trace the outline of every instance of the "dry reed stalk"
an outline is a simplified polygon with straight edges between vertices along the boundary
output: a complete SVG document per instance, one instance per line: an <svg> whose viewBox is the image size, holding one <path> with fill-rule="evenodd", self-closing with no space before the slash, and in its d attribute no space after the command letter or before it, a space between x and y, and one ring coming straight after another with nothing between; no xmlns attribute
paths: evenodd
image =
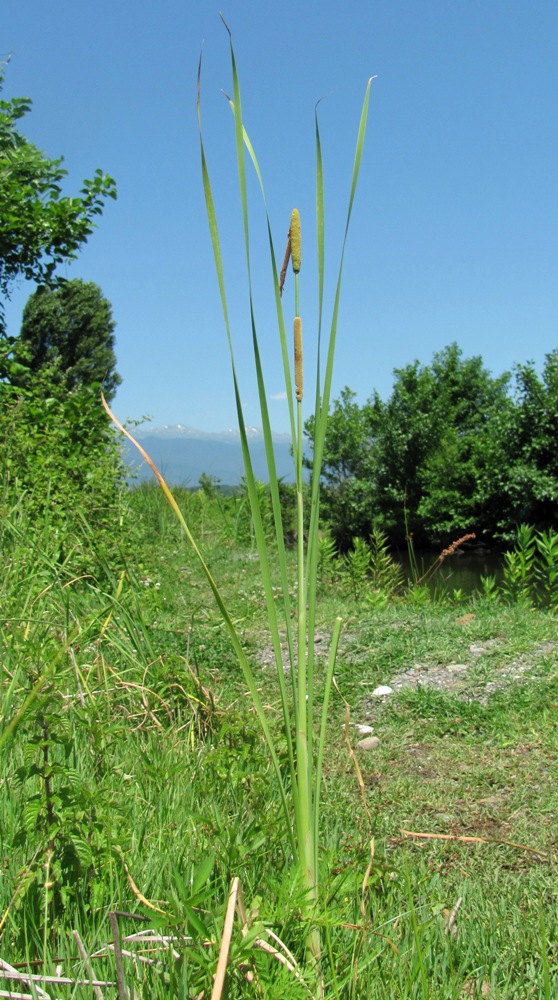
<svg viewBox="0 0 558 1000"><path fill-rule="evenodd" d="M334 677L333 679L333 685L342 699L345 705L345 715L344 736L345 744L354 767L357 780L364 808L371 826L372 829L372 816L367 802L366 793L362 772L352 746L350 738L350 706L342 694Z"/></svg>
<svg viewBox="0 0 558 1000"><path fill-rule="evenodd" d="M433 839L466 843L491 843L506 846L536 854L542 858L548 858L548 853L532 847L501 839L478 836L430 833L401 830L401 834L407 837L426 839Z"/></svg>
<svg viewBox="0 0 558 1000"><path fill-rule="evenodd" d="M239 877L235 877L232 882L229 897L225 918L217 967L215 975L213 988L211 996L211 1000L218 1000L222 997L224 986L233 927L235 910L240 885L240 881Z"/></svg>
<svg viewBox="0 0 558 1000"><path fill-rule="evenodd" d="M4 960L0 958L0 970L5 974L3 978L16 980L27 986L33 984L33 988L35 992L30 995L50 1000L48 993L39 987L36 981L41 982L44 980L44 976L35 976L20 972L15 968ZM14 996L18 996L18 994L10 994Z"/></svg>
<svg viewBox="0 0 558 1000"><path fill-rule="evenodd" d="M87 972L90 978L93 991L97 1000L104 1000L102 992L99 985L95 982L93 982L93 972L90 959L78 931L73 929L72 934L76 943L78 950L83 961Z"/></svg>
<svg viewBox="0 0 558 1000"><path fill-rule="evenodd" d="M113 911L108 913L109 920L113 937L115 962L117 978L119 1000L128 1000L128 992L125 984L122 957L122 952L117 914Z"/></svg>

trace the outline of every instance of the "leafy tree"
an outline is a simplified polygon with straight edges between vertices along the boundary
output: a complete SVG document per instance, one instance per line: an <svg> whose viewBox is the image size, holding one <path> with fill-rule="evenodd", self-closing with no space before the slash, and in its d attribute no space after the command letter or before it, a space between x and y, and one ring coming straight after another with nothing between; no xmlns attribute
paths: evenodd
<svg viewBox="0 0 558 1000"><path fill-rule="evenodd" d="M35 524L41 516L45 525L57 527L50 537L58 544L74 530L77 535L76 550L83 551L83 526L86 521L95 528L113 524L122 498L123 468L119 449L99 401L100 383L104 381L109 397L120 380L114 369L113 324L110 307L96 286L77 282L55 285L55 269L62 262L73 259L94 229L94 218L101 214L107 197L116 197L114 181L98 170L75 197L63 196L61 186L66 174L60 159L50 159L22 135L18 125L32 107L28 97L0 101L0 514L18 510ZM33 280L43 287L30 300L20 339L6 336L3 319L2 298L8 297L15 280ZM0 91L4 80L0 71Z"/></svg>
<svg viewBox="0 0 558 1000"><path fill-rule="evenodd" d="M415 362L394 371L394 390L385 402L375 393L363 407L358 407L350 390L345 390L333 407L326 440L323 470L325 485L323 510L331 531L341 548L346 548L354 537L370 535L375 527L387 532L392 539L401 542L407 530L412 531L418 542L438 544L454 532L483 529L490 532L496 529L499 515L494 496L494 473L503 471L504 445L509 428L513 405L508 393L508 374L495 378L484 368L481 357L464 359L458 346L453 344L435 355L430 366ZM306 431L311 439L313 428L307 423Z"/></svg>
<svg viewBox="0 0 558 1000"><path fill-rule="evenodd" d="M20 337L14 344L13 358L26 368L12 375L11 384L23 385L40 370L48 366L52 381L70 390L80 385L102 384L105 395L110 401L121 379L115 369L116 359L114 351L114 323L110 304L96 284L75 280L61 282L55 290L43 285L29 299L25 307Z"/></svg>
<svg viewBox="0 0 558 1000"><path fill-rule="evenodd" d="M379 400L376 395L361 407L355 402L356 394L346 386L342 391L339 399L335 400L329 419L322 469L324 488L322 494L322 513L331 534L340 549L345 550L349 548L354 537L369 535L377 511L374 485L376 480L376 450L380 427L379 414ZM313 442L314 422L311 417L304 426L308 439ZM305 464L311 468L311 461L307 459Z"/></svg>
<svg viewBox="0 0 558 1000"><path fill-rule="evenodd" d="M541 376L537 375L533 362L517 366L515 372L515 403L513 417L506 440L508 473L502 485L500 511L500 531L506 537L514 537L517 525L527 523L538 530L558 529L558 349L547 354Z"/></svg>
<svg viewBox="0 0 558 1000"><path fill-rule="evenodd" d="M507 466L505 459L508 430L513 410L513 404L508 392L510 377L508 372L495 378L487 371L480 356L465 359L455 343L434 356L431 368L433 378L432 429L430 446L423 456L418 471L419 495L416 507L411 509L417 518L418 528L430 541L439 544L452 534L473 531L494 535L498 531L500 478Z"/></svg>
<svg viewBox="0 0 558 1000"><path fill-rule="evenodd" d="M62 196L61 184L67 172L62 167L63 158L49 159L19 132L18 123L31 109L30 98L15 98L10 100L0 100L0 281L0 296L8 297L14 281L19 278L33 280L40 284L50 282L58 264L76 257L78 251L93 231L95 216L101 215L106 197L116 198L115 182L98 169L91 180L85 180L77 197ZM0 330L3 326L2 306L0 301ZM3 76L0 72L0 91L3 83Z"/></svg>

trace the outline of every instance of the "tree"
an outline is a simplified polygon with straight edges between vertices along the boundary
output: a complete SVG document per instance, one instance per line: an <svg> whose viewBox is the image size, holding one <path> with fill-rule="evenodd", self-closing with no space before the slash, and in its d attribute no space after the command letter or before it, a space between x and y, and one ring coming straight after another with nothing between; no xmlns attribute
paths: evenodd
<svg viewBox="0 0 558 1000"><path fill-rule="evenodd" d="M74 258L94 229L94 218L102 213L105 199L116 197L115 182L98 169L91 180L85 180L77 197L62 196L60 185L67 173L62 166L63 158L49 159L19 132L18 123L31 109L30 98L15 98L10 100L0 100L0 273L0 296L8 297L15 279L24 278L43 284L52 281L57 264ZM0 330L4 327L2 304L0 300ZM0 71L0 91L3 84L3 75Z"/></svg>
<svg viewBox="0 0 558 1000"><path fill-rule="evenodd" d="M408 514L428 541L437 545L446 542L449 536L473 531L493 537L498 531L498 508L499 478L507 467L505 459L507 435L513 407L508 391L510 378L508 373L495 377L485 368L481 356L463 358L461 351L455 343L434 355L430 370L432 381L431 427L429 445L419 457L417 470L418 490Z"/></svg>
<svg viewBox="0 0 558 1000"><path fill-rule="evenodd" d="M501 534L507 538L513 537L518 524L526 523L540 530L558 530L558 349L546 355L541 376L537 375L533 362L515 366L515 403L513 417L506 440L508 474L502 484L499 515Z"/></svg>
<svg viewBox="0 0 558 1000"><path fill-rule="evenodd" d="M354 391L346 387L342 391L339 399L335 400L329 417L322 468L322 517L340 549L344 551L349 548L354 537L368 535L377 512L374 487L376 476L376 449L380 428L378 416L378 400L375 396L362 406L357 405ZM305 434L313 443L314 427L313 417L305 423ZM304 463L311 468L312 462L307 459Z"/></svg>
<svg viewBox="0 0 558 1000"><path fill-rule="evenodd" d="M4 505L24 509L33 520L44 512L47 525L56 524L58 539L64 522L89 516L90 524L100 525L105 515L112 524L124 477L120 451L99 400L99 383L104 382L109 397L120 380L114 369L113 329L110 306L96 286L78 282L56 283L55 272L58 264L73 259L91 234L107 199L116 197L114 180L98 170L75 197L63 196L61 185L66 175L61 159L50 159L19 132L19 123L32 107L28 97L0 101L0 477ZM14 282L20 279L33 280L41 286L29 302L21 338L7 337L4 327L2 299L8 297ZM4 78L0 70L0 91Z"/></svg>
<svg viewBox="0 0 558 1000"><path fill-rule="evenodd" d="M116 359L114 351L114 323L110 304L96 284L76 279L62 282L54 289L43 285L29 299L24 310L20 336L14 344L13 355L15 361L27 366L27 372L11 377L12 384L23 384L45 366L49 367L51 380L71 390L77 386L101 384L105 395L110 401L121 379L115 369Z"/></svg>
<svg viewBox="0 0 558 1000"><path fill-rule="evenodd" d="M430 366L417 361L395 370L393 392L385 402L376 393L360 408L348 389L333 406L327 432L322 473L324 478L323 512L340 547L346 548L354 537L370 535L375 526L388 533L392 540L401 543L407 530L412 532L419 543L440 544L453 534L480 529L493 534L499 527L499 513L495 486L501 491L505 468L505 448L513 406L508 392L509 374L494 378L484 367L481 357L465 359L456 343L435 354ZM312 438L312 425L306 424L307 434Z"/></svg>

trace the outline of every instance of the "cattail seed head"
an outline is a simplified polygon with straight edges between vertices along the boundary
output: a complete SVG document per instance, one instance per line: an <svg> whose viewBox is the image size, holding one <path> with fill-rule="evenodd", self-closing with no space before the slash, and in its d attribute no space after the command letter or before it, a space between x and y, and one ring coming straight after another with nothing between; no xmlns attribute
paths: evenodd
<svg viewBox="0 0 558 1000"><path fill-rule="evenodd" d="M303 397L303 367L302 344L302 322L300 317L296 316L294 320L294 348L295 370L295 382L296 400L301 401Z"/></svg>
<svg viewBox="0 0 558 1000"><path fill-rule="evenodd" d="M291 255L293 272L298 273L301 267L301 226L299 213L297 209L293 209L291 217L290 232Z"/></svg>

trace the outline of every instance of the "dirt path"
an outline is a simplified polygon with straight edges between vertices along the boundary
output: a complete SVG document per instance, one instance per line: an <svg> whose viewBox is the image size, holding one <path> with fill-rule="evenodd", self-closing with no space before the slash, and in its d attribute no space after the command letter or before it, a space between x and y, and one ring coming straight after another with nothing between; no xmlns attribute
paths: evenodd
<svg viewBox="0 0 558 1000"><path fill-rule="evenodd" d="M542 658L556 651L558 642L545 642L535 645L529 654L523 654L497 666L490 662L502 642L497 639L490 639L483 642L474 643L469 646L468 655L462 662L450 662L446 664L424 665L417 662L406 670L391 677L385 682L395 691L422 686L429 686L450 693L456 694L467 700L477 700L485 704L491 694L515 682L535 679L537 666Z"/></svg>

